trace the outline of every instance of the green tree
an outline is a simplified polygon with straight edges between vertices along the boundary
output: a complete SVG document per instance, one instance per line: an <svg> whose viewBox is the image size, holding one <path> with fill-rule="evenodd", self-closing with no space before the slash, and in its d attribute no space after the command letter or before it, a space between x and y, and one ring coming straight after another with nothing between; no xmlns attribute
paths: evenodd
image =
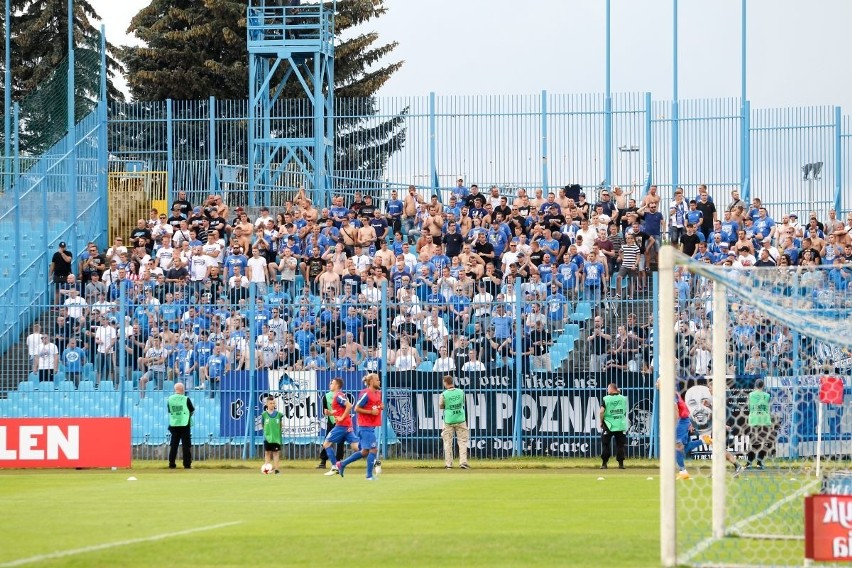
<svg viewBox="0 0 852 568"><path fill-rule="evenodd" d="M248 55L246 43L247 1L211 0L153 0L132 19L129 31L144 42L145 46L124 46L121 51L121 58L127 70L126 78L133 98L140 101L202 99L214 96L220 99L246 99L248 95ZM378 33L368 31L343 40L336 45L335 68L335 94L338 101L337 137L335 171L366 179L379 179L389 156L400 148L405 141L404 120L407 109L389 118L369 120L365 118L378 114L374 94L400 66L402 62L380 63L396 48L397 43L379 44ZM345 36L347 31L387 12L382 0L339 0L335 22L337 38ZM297 101L305 96L295 77L284 88L278 116L305 117L304 105ZM277 134L311 137L310 119L289 121ZM358 180L353 185L365 186ZM245 162L244 153L239 161Z"/></svg>
<svg viewBox="0 0 852 568"><path fill-rule="evenodd" d="M11 23L13 99L22 104L21 129L21 148L29 154L40 154L65 134L67 122L67 2L63 0L12 0L13 19ZM101 19L87 0L74 0L75 83L75 119L79 120L94 109L100 94L100 33L90 21ZM123 101L123 94L113 85L112 78L122 69L115 56L117 49L107 44L108 96Z"/></svg>

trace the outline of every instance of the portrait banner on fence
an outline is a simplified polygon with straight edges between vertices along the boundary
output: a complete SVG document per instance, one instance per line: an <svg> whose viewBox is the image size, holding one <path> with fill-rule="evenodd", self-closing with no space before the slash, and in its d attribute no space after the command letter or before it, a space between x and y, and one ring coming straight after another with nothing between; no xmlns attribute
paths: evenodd
<svg viewBox="0 0 852 568"><path fill-rule="evenodd" d="M282 429L282 439L284 443L306 444L311 443L316 443L320 434L321 424L324 420L319 401L322 385L318 383L317 371L294 371L270 370L267 374L268 383L266 389L269 395L276 398L277 410L283 414ZM263 433L259 415L256 419L256 432Z"/></svg>

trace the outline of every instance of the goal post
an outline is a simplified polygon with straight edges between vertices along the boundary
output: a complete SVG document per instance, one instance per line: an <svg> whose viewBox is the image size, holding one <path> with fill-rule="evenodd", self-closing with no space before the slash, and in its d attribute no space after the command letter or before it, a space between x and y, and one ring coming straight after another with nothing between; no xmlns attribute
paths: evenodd
<svg viewBox="0 0 852 568"><path fill-rule="evenodd" d="M662 246L659 255L659 300L660 312L658 316L660 356L659 372L660 462L660 506L661 562L665 568L677 566L677 515L675 477L675 408L671 393L675 392L676 365L671 352L667 356L665 346L674 345L675 307L674 285L675 249L671 246Z"/></svg>
<svg viewBox="0 0 852 568"><path fill-rule="evenodd" d="M805 498L827 487L852 494L852 407L841 396L828 402L822 392L828 382L836 390L852 392L849 377L852 359L852 270L842 263L785 268L725 267L696 261L665 245L659 253L659 361L660 503L661 565L666 566L800 566L804 564ZM676 393L680 393L690 413L691 435L686 462L688 479L676 479L675 455ZM820 454L822 472L816 468Z"/></svg>

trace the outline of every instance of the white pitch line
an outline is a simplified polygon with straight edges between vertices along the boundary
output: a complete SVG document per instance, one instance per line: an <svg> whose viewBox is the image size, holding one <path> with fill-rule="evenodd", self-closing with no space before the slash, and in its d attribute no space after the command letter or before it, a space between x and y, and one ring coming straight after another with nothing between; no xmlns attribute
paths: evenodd
<svg viewBox="0 0 852 568"><path fill-rule="evenodd" d="M236 521L201 527L147 537L89 546L81 548L57 552L20 559L5 563L0 564L0 568L19 566L80 554L99 551L124 546L146 542L153 542L200 532L219 529L240 524L244 521Z"/></svg>

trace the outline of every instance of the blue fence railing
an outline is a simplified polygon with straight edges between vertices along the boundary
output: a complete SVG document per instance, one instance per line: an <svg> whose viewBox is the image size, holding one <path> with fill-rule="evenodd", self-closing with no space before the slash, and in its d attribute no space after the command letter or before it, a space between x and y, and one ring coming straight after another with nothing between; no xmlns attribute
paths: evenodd
<svg viewBox="0 0 852 568"><path fill-rule="evenodd" d="M0 352L4 352L19 339L20 334L37 318L44 305L53 301L49 275L50 265L60 242L65 242L67 250L74 254L72 271L76 271L77 255L85 249L86 243L101 241L106 233L106 126L100 113L95 111L76 124L74 136L67 135L41 157L25 160L19 174L11 178L9 191L3 195L6 206L0 216L0 320ZM69 170L73 159L75 171Z"/></svg>
<svg viewBox="0 0 852 568"><path fill-rule="evenodd" d="M337 100L335 108L338 164L334 173L334 188L348 194L360 188L372 192L415 185L446 199L459 177L484 189L494 185L507 195L522 187L547 193L572 183L583 186L594 203L598 188L607 181L640 199L653 183L667 204L676 185L685 186L690 196L698 184L705 184L718 199L737 189L748 203L753 196L774 207L801 204L800 209L813 208L823 217L829 208L849 208L848 141L852 128L838 107L754 109L734 98L679 101L675 118L673 102L654 100L650 93L614 95L608 111L604 95L566 95L543 92L538 95L385 97ZM213 191L228 193L235 204L264 203L247 195L248 134L246 101L221 101L212 99L204 101L170 101L111 104L110 111L110 154L117 160L143 161L150 171L170 171L170 189L186 190L194 203ZM276 137L305 136L311 127L311 116L304 101L283 100L270 126ZM406 143L384 162L381 125L402 116ZM277 177L274 188L259 188L267 195L293 190L306 182L297 171ZM806 180L802 167L820 163L818 172L809 167ZM606 126L611 125L612 143L606 145ZM676 119L678 136L674 140L672 124Z"/></svg>

